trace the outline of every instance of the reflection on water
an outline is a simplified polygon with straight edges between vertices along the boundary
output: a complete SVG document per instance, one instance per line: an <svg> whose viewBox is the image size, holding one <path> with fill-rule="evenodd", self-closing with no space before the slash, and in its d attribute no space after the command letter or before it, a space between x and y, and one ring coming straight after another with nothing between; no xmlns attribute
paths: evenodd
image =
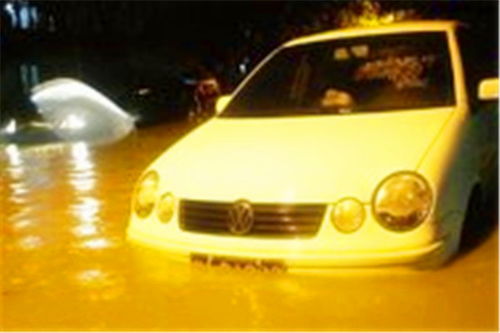
<svg viewBox="0 0 500 333"><path fill-rule="evenodd" d="M72 232L77 238L91 236L95 236L98 232L97 226L96 226L92 224L82 224L72 228Z"/></svg>
<svg viewBox="0 0 500 333"><path fill-rule="evenodd" d="M86 269L79 272L73 277L77 288L81 288L82 295L92 301L112 300L120 296L124 291L124 280L122 275L96 268L89 269Z"/></svg>
<svg viewBox="0 0 500 333"><path fill-rule="evenodd" d="M19 239L17 243L18 248L19 248L23 250L34 250L41 247L43 244L43 240L38 236L33 235L29 235Z"/></svg>
<svg viewBox="0 0 500 333"><path fill-rule="evenodd" d="M2 191L1 234L3 253L1 266L3 318L0 322L6 329L121 330L347 330L497 329L497 237L492 237L475 251L438 272L418 272L393 270L316 272L306 275L296 275L194 266L173 262L157 251L128 245L124 237L129 210L129 197L136 177L154 157L186 130L186 126L163 126L140 131L138 135L112 146L96 148L80 143L21 147L14 145L0 147L0 167Z"/></svg>
<svg viewBox="0 0 500 333"><path fill-rule="evenodd" d="M6 154L9 159L9 165L11 169L14 169L22 164L21 155L21 154L17 145L13 144L9 144L5 149Z"/></svg>
<svg viewBox="0 0 500 333"><path fill-rule="evenodd" d="M91 238L78 243L77 247L87 249L103 249L113 247L114 243L109 240L105 238Z"/></svg>
<svg viewBox="0 0 500 333"><path fill-rule="evenodd" d="M70 210L79 223L84 223L82 224L97 222L95 221L99 219L97 215L100 209L100 202L94 198L89 196L85 197L82 193L82 197L78 198L78 199L74 204L70 206ZM76 190L79 188L75 186Z"/></svg>

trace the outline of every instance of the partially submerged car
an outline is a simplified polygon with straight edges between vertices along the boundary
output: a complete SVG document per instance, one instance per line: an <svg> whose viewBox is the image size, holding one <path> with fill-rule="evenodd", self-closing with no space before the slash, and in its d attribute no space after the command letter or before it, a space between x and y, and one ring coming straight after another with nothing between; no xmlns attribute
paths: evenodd
<svg viewBox="0 0 500 333"><path fill-rule="evenodd" d="M215 265L248 266L265 269L291 269L399 264L412 264L422 267L432 267L446 261L458 248L467 210L478 211L483 178L480 161L496 147L496 142L485 143L484 113L471 109L471 101L477 96L468 96L457 35L458 24L450 21L418 21L332 31L296 39L273 51L230 96L222 97L218 103L218 115L189 134L159 156L141 175L133 194L128 236L132 241L163 249L174 257ZM478 97L483 100L497 100L499 82L494 78L481 81Z"/></svg>

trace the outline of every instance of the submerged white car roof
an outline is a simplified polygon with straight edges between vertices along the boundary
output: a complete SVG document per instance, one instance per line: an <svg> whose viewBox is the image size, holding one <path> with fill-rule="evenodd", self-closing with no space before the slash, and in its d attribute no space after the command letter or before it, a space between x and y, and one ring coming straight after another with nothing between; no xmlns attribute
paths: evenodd
<svg viewBox="0 0 500 333"><path fill-rule="evenodd" d="M460 23L456 21L434 20L429 20L427 21L406 21L394 23L377 25L378 26L365 26L331 30L306 36L300 37L292 40L284 44L284 47L287 47L318 42L333 39L352 37L357 37L390 33L422 31L442 31L453 30Z"/></svg>

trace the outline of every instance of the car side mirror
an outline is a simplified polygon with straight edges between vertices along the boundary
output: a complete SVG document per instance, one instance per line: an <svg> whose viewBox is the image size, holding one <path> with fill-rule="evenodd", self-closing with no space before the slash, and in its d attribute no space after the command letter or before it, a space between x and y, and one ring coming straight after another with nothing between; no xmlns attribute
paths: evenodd
<svg viewBox="0 0 500 333"><path fill-rule="evenodd" d="M232 95L226 94L228 95L223 95L218 98L216 102L215 109L216 116L222 113L230 101L232 97Z"/></svg>
<svg viewBox="0 0 500 333"><path fill-rule="evenodd" d="M498 99L498 78L489 78L481 81L478 87L478 98L483 101L496 100Z"/></svg>

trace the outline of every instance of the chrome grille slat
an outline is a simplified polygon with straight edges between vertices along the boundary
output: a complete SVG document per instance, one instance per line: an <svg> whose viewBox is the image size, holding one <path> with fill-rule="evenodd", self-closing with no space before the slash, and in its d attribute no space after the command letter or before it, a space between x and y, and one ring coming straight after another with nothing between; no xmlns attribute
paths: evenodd
<svg viewBox="0 0 500 333"><path fill-rule="evenodd" d="M201 208L202 209L222 209L226 208L227 209L231 207L231 204L224 203L210 202L211 203L206 202L190 200L189 201L183 200L182 202L183 204L188 203L191 209Z"/></svg>
<svg viewBox="0 0 500 333"><path fill-rule="evenodd" d="M254 230L257 231L296 231L309 232L313 232L317 229L313 226L307 227L302 226L286 225L281 226L267 225L263 225L259 224L258 226L255 226Z"/></svg>
<svg viewBox="0 0 500 333"><path fill-rule="evenodd" d="M202 226L198 225L196 226L192 225L194 226L190 226L190 231L209 232L221 233L225 233L226 232L226 228L223 226L222 225L218 226Z"/></svg>
<svg viewBox="0 0 500 333"><path fill-rule="evenodd" d="M322 206L314 205L311 207L295 207L289 204L285 206L277 205L270 206L266 205L261 207L259 206L255 207L255 211L259 213L282 214L304 214L313 213L319 209Z"/></svg>
<svg viewBox="0 0 500 333"><path fill-rule="evenodd" d="M205 211L201 210L192 210L185 212L180 211L182 212L180 213L193 218L213 218L218 219L216 218L226 219L228 213L224 210L216 211L209 210Z"/></svg>
<svg viewBox="0 0 500 333"><path fill-rule="evenodd" d="M300 218L311 218L311 216L314 216L316 212L313 211L309 212L298 212L290 213L271 213L267 212L263 213L258 211L255 211L255 215L256 215L263 218L285 217Z"/></svg>
<svg viewBox="0 0 500 333"><path fill-rule="evenodd" d="M244 235L239 235L242 237L255 235L262 236L285 237L310 237L315 235L318 231L326 209L326 205L302 204L267 204L252 203L252 208L254 212L254 223L252 229ZM181 200L180 205L179 218L179 222L181 229L193 232L222 234L227 235L231 235L227 223L229 215L229 210L233 207L233 203L217 202L209 202L190 200Z"/></svg>
<svg viewBox="0 0 500 333"><path fill-rule="evenodd" d="M284 226L288 225L307 226L315 226L317 222L313 220L309 221L292 220L274 219L258 219L259 223L257 224L262 225L270 225L268 224L274 225L278 223L284 225Z"/></svg>

